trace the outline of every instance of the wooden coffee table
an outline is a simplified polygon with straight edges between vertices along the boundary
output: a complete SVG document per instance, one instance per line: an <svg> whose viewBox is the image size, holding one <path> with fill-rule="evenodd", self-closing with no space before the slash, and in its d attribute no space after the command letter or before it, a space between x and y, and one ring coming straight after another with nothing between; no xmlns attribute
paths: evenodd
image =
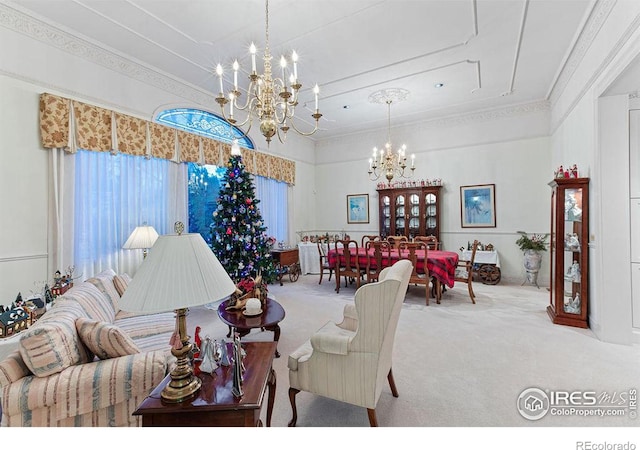
<svg viewBox="0 0 640 450"><path fill-rule="evenodd" d="M267 298L266 306L263 312L257 316L245 316L240 310L226 310L228 300L223 301L218 308L218 315L223 322L228 325L229 329L227 337L231 337L231 328L234 326L241 337L245 336L253 329L257 328L269 330L274 332L274 342L279 341L280 333L279 323L285 318L285 312L282 306L273 299ZM276 348L275 354L276 358L281 357Z"/></svg>
<svg viewBox="0 0 640 450"><path fill-rule="evenodd" d="M220 366L211 374L201 373L197 376L202 380L202 386L196 395L185 401L178 403L166 403L161 398L161 392L170 380L169 374L139 406L133 414L142 416L142 426L149 427L204 426L208 427L217 426L229 427L236 426L261 426L260 413L265 393L268 386L267 414L266 425L270 427L276 388L276 376L272 366L277 344L273 342L248 342L243 344L246 354L244 361L245 370L243 378L242 390L244 395L240 398L235 398L232 393L233 381L233 366ZM232 344L227 343L229 352Z"/></svg>

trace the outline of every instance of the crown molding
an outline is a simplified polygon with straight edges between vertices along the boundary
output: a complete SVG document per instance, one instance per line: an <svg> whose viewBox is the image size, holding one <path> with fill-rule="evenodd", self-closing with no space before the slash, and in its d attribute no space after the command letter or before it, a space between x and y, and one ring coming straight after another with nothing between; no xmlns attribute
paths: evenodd
<svg viewBox="0 0 640 450"><path fill-rule="evenodd" d="M131 78L201 105L209 105L214 104L215 96L182 80L170 76L165 73L124 56L113 50L108 49L96 43L69 33L45 21L28 14L20 10L18 5L0 3L0 26L22 34L73 55L127 76Z"/></svg>
<svg viewBox="0 0 640 450"><path fill-rule="evenodd" d="M519 117L527 115L550 111L550 101L542 99L537 101L498 108L482 110L468 113L424 121L419 123L425 128L439 128L466 125L474 123L480 123L508 118Z"/></svg>
<svg viewBox="0 0 640 450"><path fill-rule="evenodd" d="M549 96L552 106L556 103L564 91L571 78L577 69L615 5L618 0L596 0L587 20L578 37L550 92Z"/></svg>
<svg viewBox="0 0 640 450"><path fill-rule="evenodd" d="M185 99L198 105L214 105L215 97L209 93L184 81L172 77L163 72L126 57L114 50L104 48L100 44L67 32L45 21L20 10L19 5L0 2L0 25L73 55L127 76L134 79ZM442 117L438 119L418 121L422 126L429 128L451 127L548 111L549 100L540 100L529 103ZM5 74L28 82L50 87L78 98L88 99L87 95L56 86L51 86L48 82L13 73L4 72ZM97 104L104 104L104 100L90 99ZM115 109L122 109L122 105L107 105ZM142 115L139 111L133 115Z"/></svg>

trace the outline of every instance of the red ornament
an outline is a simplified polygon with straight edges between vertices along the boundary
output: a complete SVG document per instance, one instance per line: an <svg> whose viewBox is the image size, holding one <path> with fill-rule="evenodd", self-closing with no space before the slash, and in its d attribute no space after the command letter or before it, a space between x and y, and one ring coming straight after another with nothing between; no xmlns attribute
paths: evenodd
<svg viewBox="0 0 640 450"><path fill-rule="evenodd" d="M227 236L228 235L231 235L232 234L232 230L231 227L228 227L226 231Z"/></svg>
<svg viewBox="0 0 640 450"><path fill-rule="evenodd" d="M247 205L250 205L252 203L252 199L251 198L247 198L245 201Z"/></svg>

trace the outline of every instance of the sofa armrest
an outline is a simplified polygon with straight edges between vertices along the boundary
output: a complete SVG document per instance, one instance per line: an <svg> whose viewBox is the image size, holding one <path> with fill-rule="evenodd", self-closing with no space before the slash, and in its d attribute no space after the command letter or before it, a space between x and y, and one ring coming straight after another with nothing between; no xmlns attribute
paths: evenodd
<svg viewBox="0 0 640 450"><path fill-rule="evenodd" d="M55 407L56 421L66 418L84 414L123 402L133 397L149 393L157 386L167 373L167 357L165 351L153 351L71 366L61 372L45 377L27 376L5 387L3 392L2 405L3 413L10 416L45 407Z"/></svg>
<svg viewBox="0 0 640 450"><path fill-rule="evenodd" d="M31 372L25 364L20 354L19 350L15 350L4 359L0 363L0 388L3 388L19 380L24 377L31 375Z"/></svg>

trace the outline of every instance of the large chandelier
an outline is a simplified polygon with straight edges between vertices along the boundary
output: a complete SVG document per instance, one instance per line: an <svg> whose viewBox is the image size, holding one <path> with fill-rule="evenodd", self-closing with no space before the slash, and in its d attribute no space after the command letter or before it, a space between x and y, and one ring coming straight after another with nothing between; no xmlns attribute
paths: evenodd
<svg viewBox="0 0 640 450"><path fill-rule="evenodd" d="M258 74L256 70L256 47L252 41L250 48L251 61L252 67L249 76L249 85L246 91L248 96L243 104L240 99L242 95L238 85L238 73L241 67L236 59L233 64L233 88L225 94L223 84L223 69L221 64L217 64L216 71L220 84L220 91L215 101L221 106L222 115L227 122L234 126L241 127L248 125L245 135L249 133L254 120L259 122L260 130L269 145L273 136L277 135L280 142L284 142L287 133L291 128L299 134L305 136L310 136L318 130L319 120L322 116L318 108L319 87L316 83L313 89L315 104L314 113L310 115L316 121L312 130L305 132L300 130L294 122L295 109L298 105L298 95L302 86L298 78L297 54L294 50L290 57L291 65L284 55L280 59L281 77L273 77L269 44L269 2L266 0L266 43L263 57L264 63L264 74ZM236 116L237 110L247 115L239 122Z"/></svg>
<svg viewBox="0 0 640 450"><path fill-rule="evenodd" d="M369 101L373 103L386 103L388 108L388 133L387 142L379 152L376 146L373 150L373 156L369 160L369 168L368 173L371 180L374 181L384 176L389 183L394 177L403 178L412 178L415 168L415 154L411 155L410 173L406 174L407 165L406 150L405 143L394 152L391 142L391 105L394 101L398 102L406 99L409 91L403 89L395 88L393 89L387 89L375 92L369 96Z"/></svg>

